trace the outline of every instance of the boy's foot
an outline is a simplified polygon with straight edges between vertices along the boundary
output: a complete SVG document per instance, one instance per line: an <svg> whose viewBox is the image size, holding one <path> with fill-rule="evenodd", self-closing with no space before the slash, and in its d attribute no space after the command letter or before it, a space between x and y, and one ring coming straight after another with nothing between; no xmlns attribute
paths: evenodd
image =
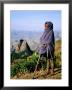
<svg viewBox="0 0 72 90"><path fill-rule="evenodd" d="M50 74L50 70L47 70L47 74Z"/></svg>
<svg viewBox="0 0 72 90"><path fill-rule="evenodd" d="M51 75L53 75L54 74L54 70L50 70Z"/></svg>

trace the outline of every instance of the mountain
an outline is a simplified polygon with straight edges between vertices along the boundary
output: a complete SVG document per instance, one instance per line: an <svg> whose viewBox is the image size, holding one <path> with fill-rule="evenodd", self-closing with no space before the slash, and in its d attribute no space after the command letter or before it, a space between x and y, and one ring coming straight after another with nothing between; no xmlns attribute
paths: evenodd
<svg viewBox="0 0 72 90"><path fill-rule="evenodd" d="M30 46L31 50L36 50L37 46L38 48L40 38L43 33L43 31L38 31L40 32L36 31L38 32L34 31L36 32L32 31L17 31L13 30L15 31L11 31L11 45L12 45L18 42L18 40L22 39L21 38L27 41L28 45ZM61 32L57 30L58 31L54 31L55 36L55 40L57 40L61 39Z"/></svg>
<svg viewBox="0 0 72 90"><path fill-rule="evenodd" d="M12 57L15 56L15 59L20 58L25 58L23 57L28 56L32 54L33 52L30 48L26 40L20 39L20 40L11 46L11 53Z"/></svg>

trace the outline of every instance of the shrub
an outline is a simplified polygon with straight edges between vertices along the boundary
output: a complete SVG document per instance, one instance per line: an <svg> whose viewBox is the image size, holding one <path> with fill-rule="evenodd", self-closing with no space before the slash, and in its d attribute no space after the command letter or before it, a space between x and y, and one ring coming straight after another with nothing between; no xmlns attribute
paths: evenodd
<svg viewBox="0 0 72 90"><path fill-rule="evenodd" d="M19 71L20 66L18 65L20 64L14 64L16 65L12 65L11 68L11 77L15 76Z"/></svg>
<svg viewBox="0 0 72 90"><path fill-rule="evenodd" d="M37 61L38 58L34 55L31 56L31 57L26 60L22 63L19 63L20 67L20 71L23 72L27 71L30 72L34 71Z"/></svg>
<svg viewBox="0 0 72 90"><path fill-rule="evenodd" d="M15 62L11 67L11 77L12 77L18 73L19 72L33 72L35 69L36 63L37 65L37 61L39 57L39 55L34 53L32 55L25 58L24 56L22 60L21 58L16 60L16 63L14 59L14 63ZM61 52L56 52L55 55L56 56L54 60L54 67L57 68L61 67ZM40 62L38 68L39 69L41 69L41 65L42 66ZM46 68L46 62L42 65L44 65L44 68Z"/></svg>
<svg viewBox="0 0 72 90"><path fill-rule="evenodd" d="M60 68L61 66L61 52L57 52L55 55L54 64L55 69L56 68Z"/></svg>
<svg viewBox="0 0 72 90"><path fill-rule="evenodd" d="M32 58L17 60L19 61L16 60L15 64L11 66L11 77L12 77L18 73L19 72L33 72L35 68L37 62L38 56L38 55L33 54L31 57Z"/></svg>
<svg viewBox="0 0 72 90"><path fill-rule="evenodd" d="M18 52L19 53L13 52L11 54L11 63L16 59L27 59L28 56L32 55L32 52L31 52L27 50L26 51Z"/></svg>
<svg viewBox="0 0 72 90"><path fill-rule="evenodd" d="M20 58L19 57L19 54L14 52L12 53L11 54L11 63L16 59Z"/></svg>

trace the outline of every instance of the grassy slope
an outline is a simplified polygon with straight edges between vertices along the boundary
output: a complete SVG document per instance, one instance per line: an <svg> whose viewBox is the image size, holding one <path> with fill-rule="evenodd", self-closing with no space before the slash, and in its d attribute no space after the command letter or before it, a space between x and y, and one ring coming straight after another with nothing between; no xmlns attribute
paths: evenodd
<svg viewBox="0 0 72 90"><path fill-rule="evenodd" d="M27 72L27 73L22 72L21 73L19 72L12 79L32 79L33 75L34 75L34 77L36 77L36 79L61 79L61 68L56 68L54 69L55 72L54 72L54 75L49 74L47 75L47 71L42 71L42 70L38 71L35 74L34 73L29 73ZM60 57L61 57L61 53L60 52L61 52L61 40L58 40L58 41L57 40L55 46L57 46L55 47L55 55L59 56L59 57L56 58L59 58L57 59L57 63L56 64L60 63L61 64L61 58ZM58 59L60 59L59 61ZM60 56L59 55L60 54Z"/></svg>

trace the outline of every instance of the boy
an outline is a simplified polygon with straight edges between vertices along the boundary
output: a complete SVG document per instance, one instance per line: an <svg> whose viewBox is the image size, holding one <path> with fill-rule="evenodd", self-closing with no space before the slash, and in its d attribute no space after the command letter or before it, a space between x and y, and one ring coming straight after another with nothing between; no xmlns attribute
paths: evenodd
<svg viewBox="0 0 72 90"><path fill-rule="evenodd" d="M54 71L54 66L53 62L54 56L55 42L54 34L53 29L53 23L51 22L45 22L45 29L43 34L40 39L40 46L38 52L39 50L40 58L45 57L46 57L47 61L47 71L48 73L51 72L52 75ZM49 66L50 64L51 70L52 71L50 71Z"/></svg>

